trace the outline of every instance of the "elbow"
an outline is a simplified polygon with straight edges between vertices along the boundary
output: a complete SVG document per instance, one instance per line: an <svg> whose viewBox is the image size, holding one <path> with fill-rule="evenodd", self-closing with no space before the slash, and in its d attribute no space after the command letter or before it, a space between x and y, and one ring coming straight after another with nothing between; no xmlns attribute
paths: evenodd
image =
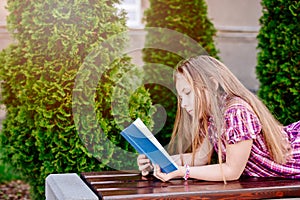
<svg viewBox="0 0 300 200"><path fill-rule="evenodd" d="M225 179L229 181L234 181L239 179L241 175L234 175L236 176L231 176L228 178Z"/></svg>
<svg viewBox="0 0 300 200"><path fill-rule="evenodd" d="M243 173L237 170L232 169L234 170L229 170L226 176L225 175L226 179L226 180L231 181L238 180L241 176L242 174Z"/></svg>

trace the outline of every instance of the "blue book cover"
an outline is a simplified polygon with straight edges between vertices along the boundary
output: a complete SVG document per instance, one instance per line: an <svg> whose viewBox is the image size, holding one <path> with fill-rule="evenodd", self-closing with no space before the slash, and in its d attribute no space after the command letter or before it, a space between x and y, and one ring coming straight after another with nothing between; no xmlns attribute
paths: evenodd
<svg viewBox="0 0 300 200"><path fill-rule="evenodd" d="M154 136L151 132L142 121L138 118L130 125L121 132L121 135L137 150L140 154L144 154L150 159L153 164L158 164L160 167L162 172L167 173L169 173L178 169L178 167L167 152Z"/></svg>

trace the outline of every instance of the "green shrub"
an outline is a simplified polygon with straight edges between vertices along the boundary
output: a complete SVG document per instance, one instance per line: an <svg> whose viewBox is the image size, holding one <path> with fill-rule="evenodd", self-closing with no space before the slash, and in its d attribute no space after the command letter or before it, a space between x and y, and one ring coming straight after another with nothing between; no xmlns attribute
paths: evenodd
<svg viewBox="0 0 300 200"><path fill-rule="evenodd" d="M217 51L214 44L213 37L217 31L207 16L207 6L204 0L189 1L175 0L164 1L160 0L150 0L150 8L145 11L145 17L146 27L155 27L164 28L159 35L156 31L148 31L146 37L146 42L145 46L151 47L156 46L157 48L147 48L143 49L143 60L145 64L144 68L146 72L146 79L155 80L161 80L162 84L167 79L173 79L170 77L162 76L161 70L155 70L153 63L164 65L173 69L179 61L190 56L197 54L205 53L205 51L212 56L217 57ZM161 84L147 84L147 88L149 89L153 103L158 104L165 108L167 117L165 125L158 135L158 137L162 143L168 143L172 131L175 118L177 103L176 97L170 89ZM190 42L186 43L183 37L178 36L170 31L165 31L166 28L183 35L199 44L198 48L199 49L191 49ZM161 47L168 47L175 50L174 52L158 48Z"/></svg>
<svg viewBox="0 0 300 200"><path fill-rule="evenodd" d="M123 150L133 151L120 136L119 132L133 119L140 117L151 129L152 123L151 116L153 111L149 94L143 87L137 87L141 78L136 71L127 77L132 84L123 86L127 81L120 81L121 76L135 69L126 55L118 56L125 45L127 38L120 35L114 42L115 46L110 47L104 41L127 30L125 23L124 13L119 13L112 4L120 1L95 1L91 0L81 1L59 1L55 0L37 1L16 1L8 0L8 28L17 42L1 52L0 57L0 78L2 82L2 103L6 105L7 115L3 123L3 129L1 135L1 150L4 161L8 162L23 175L25 180L31 185L31 199L44 199L45 179L50 173L61 173L105 170L110 169L130 169L136 165L132 160L123 158L119 153ZM117 109L112 110L112 103L118 104ZM136 159L136 154L127 155L132 159ZM128 111L126 116L121 114L124 109ZM121 95L130 95L125 97Z"/></svg>
<svg viewBox="0 0 300 200"><path fill-rule="evenodd" d="M9 163L4 163L1 159L1 152L0 155L0 184L13 180L21 179L22 178L18 171L17 172L14 168L13 169Z"/></svg>
<svg viewBox="0 0 300 200"><path fill-rule="evenodd" d="M257 75L260 82L260 86L258 94L273 113L284 125L300 119L300 88L300 39L299 37L300 27L299 23L300 19L300 2L289 0L284 1L262 0L263 14L261 18L260 17L261 28L258 35L258 47L259 51L258 56L258 63L256 69Z"/></svg>

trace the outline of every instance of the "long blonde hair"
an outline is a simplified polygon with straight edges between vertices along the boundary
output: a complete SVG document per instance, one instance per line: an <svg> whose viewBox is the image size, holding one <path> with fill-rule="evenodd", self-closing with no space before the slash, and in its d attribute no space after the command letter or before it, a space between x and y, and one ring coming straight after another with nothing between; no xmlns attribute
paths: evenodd
<svg viewBox="0 0 300 200"><path fill-rule="evenodd" d="M282 164L286 162L286 157L289 147L283 142L282 129L281 130L282 125L278 122L259 98L246 88L232 73L225 65L213 57L200 55L202 56L194 57L179 63L176 69L175 74L179 73L183 75L192 87L195 93L195 117L191 118L185 110L181 108L179 97L174 127L169 147L169 150L176 149L176 153L192 152L194 161L196 150L201 144L208 133L208 120L209 116L213 116L214 122L219 139L218 146L219 162L222 162L220 154L221 146L220 137L224 123L224 111L221 109L220 102L221 97L224 93L230 97L239 97L249 104L257 116L262 126L262 133L266 143L269 152L274 161ZM176 83L176 74L174 77Z"/></svg>

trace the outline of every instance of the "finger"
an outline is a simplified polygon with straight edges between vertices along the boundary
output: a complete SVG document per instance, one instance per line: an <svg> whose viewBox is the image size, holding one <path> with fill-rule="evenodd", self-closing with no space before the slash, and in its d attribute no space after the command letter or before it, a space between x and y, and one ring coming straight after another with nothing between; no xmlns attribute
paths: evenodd
<svg viewBox="0 0 300 200"><path fill-rule="evenodd" d="M138 156L137 161L138 164L142 165L146 163L150 163L150 160L144 155L142 154Z"/></svg>
<svg viewBox="0 0 300 200"><path fill-rule="evenodd" d="M151 164L149 163L143 165L139 165L139 170L142 171L150 171L145 169L147 169L147 168L151 169Z"/></svg>
<svg viewBox="0 0 300 200"><path fill-rule="evenodd" d="M159 177L157 175L157 168L154 164L153 174L155 177L159 179Z"/></svg>
<svg viewBox="0 0 300 200"><path fill-rule="evenodd" d="M150 160L148 159L142 159L138 161L138 164L139 166L143 165L150 164Z"/></svg>
<svg viewBox="0 0 300 200"><path fill-rule="evenodd" d="M147 168L141 170L140 168L140 170L143 176L145 176L149 174L151 172L149 171L153 171L152 170L150 166L149 167L145 167ZM141 168L142 168L142 167L141 166Z"/></svg>
<svg viewBox="0 0 300 200"><path fill-rule="evenodd" d="M137 160L142 159L143 159L147 158L145 154L139 154L137 158Z"/></svg>
<svg viewBox="0 0 300 200"><path fill-rule="evenodd" d="M161 171L159 165L155 164L154 167L154 169L156 173L160 173Z"/></svg>
<svg viewBox="0 0 300 200"><path fill-rule="evenodd" d="M154 167L150 161L149 165L150 163L150 171L154 170Z"/></svg>
<svg viewBox="0 0 300 200"><path fill-rule="evenodd" d="M147 176L149 173L149 171L141 171L142 176Z"/></svg>
<svg viewBox="0 0 300 200"><path fill-rule="evenodd" d="M161 167L160 169L159 165L156 165L156 175L161 179L159 180L165 181L165 178L164 178L166 174L161 172Z"/></svg>
<svg viewBox="0 0 300 200"><path fill-rule="evenodd" d="M165 182L164 175L165 174L161 173L160 167L158 165L154 165L154 171L153 175L160 180L164 182Z"/></svg>

